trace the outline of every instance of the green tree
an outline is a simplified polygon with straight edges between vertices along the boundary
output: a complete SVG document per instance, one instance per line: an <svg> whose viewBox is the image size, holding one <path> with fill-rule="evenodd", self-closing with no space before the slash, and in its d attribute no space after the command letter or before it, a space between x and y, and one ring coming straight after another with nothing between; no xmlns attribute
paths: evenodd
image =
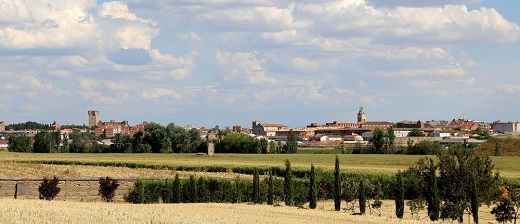
<svg viewBox="0 0 520 224"><path fill-rule="evenodd" d="M58 150L59 144L59 139L56 138L56 135L54 135L50 132L39 132L39 133L35 135L35 141L33 145L33 152L40 153L48 153L55 152Z"/></svg>
<svg viewBox="0 0 520 224"><path fill-rule="evenodd" d="M287 153L296 153L297 151L298 145L298 141L300 140L299 136L292 131L292 130L293 129L289 130L287 142Z"/></svg>
<svg viewBox="0 0 520 224"><path fill-rule="evenodd" d="M497 172L494 172L494 165L489 157L484 157L476 156L473 150L459 147L453 147L447 152L439 155L439 188L444 204L441 210L441 218L456 218L462 222L464 210L471 212L475 208L470 208L471 198L471 192L476 192L476 196L481 203L489 204L497 198L498 190L499 176ZM474 191L473 182L478 183Z"/></svg>
<svg viewBox="0 0 520 224"><path fill-rule="evenodd" d="M270 141L269 144L269 153L275 153L276 151L276 143L274 141Z"/></svg>
<svg viewBox="0 0 520 224"><path fill-rule="evenodd" d="M209 202L209 199L210 193L207 185L206 182L202 176L200 177L199 178L197 184L197 191L199 202L203 202L205 203Z"/></svg>
<svg viewBox="0 0 520 224"><path fill-rule="evenodd" d="M408 133L408 137L424 137L424 133L418 129L412 129L412 131Z"/></svg>
<svg viewBox="0 0 520 224"><path fill-rule="evenodd" d="M333 186L334 194L334 201L335 209L336 211L340 211L341 207L341 183L340 166L339 159L337 155L335 160L334 179L334 188Z"/></svg>
<svg viewBox="0 0 520 224"><path fill-rule="evenodd" d="M284 186L285 200L285 204L289 206L293 206L294 204L294 199L293 184L292 177L291 164L289 160L287 159L286 158L285 163L286 168L285 171Z"/></svg>
<svg viewBox="0 0 520 224"><path fill-rule="evenodd" d="M404 208L405 200L405 191L403 177L403 175L399 170L396 176L396 192L395 190L396 216L399 218L403 218L404 212L405 206Z"/></svg>
<svg viewBox="0 0 520 224"><path fill-rule="evenodd" d="M178 172L175 176L175 178L173 184L173 197L174 195L172 202L175 203L181 203L181 185L179 177L179 176Z"/></svg>
<svg viewBox="0 0 520 224"><path fill-rule="evenodd" d="M313 164L311 164L310 177L309 202L310 200L309 207L309 208L314 209L317 207L317 193L316 178L316 174L315 169Z"/></svg>
<svg viewBox="0 0 520 224"><path fill-rule="evenodd" d="M366 190L364 180L361 180L359 184L359 194L358 198L359 200L360 212L361 214L365 214L366 210Z"/></svg>
<svg viewBox="0 0 520 224"><path fill-rule="evenodd" d="M189 192L189 201L190 203L194 203L198 202L197 188L197 184L193 175L191 175L188 182Z"/></svg>
<svg viewBox="0 0 520 224"><path fill-rule="evenodd" d="M267 154L268 147L268 143L269 144L267 139L263 138L259 140L260 152L263 154Z"/></svg>
<svg viewBox="0 0 520 224"><path fill-rule="evenodd" d="M11 152L32 152L33 150L31 139L30 137L22 136L19 137L15 136L11 136L8 140L8 145L9 143L8 150Z"/></svg>
<svg viewBox="0 0 520 224"><path fill-rule="evenodd" d="M501 156L501 152L500 143L497 141L495 144L495 156Z"/></svg>
<svg viewBox="0 0 520 224"><path fill-rule="evenodd" d="M394 152L395 146L395 141L396 135L395 137L394 129L391 127L387 129L387 135L386 133L387 143L387 150L391 152Z"/></svg>
<svg viewBox="0 0 520 224"><path fill-rule="evenodd" d="M384 139L384 133L382 129L376 128L373 133L373 137L370 139L370 143L371 141L373 145L373 149L372 153L379 154L383 153Z"/></svg>
<svg viewBox="0 0 520 224"><path fill-rule="evenodd" d="M479 203L477 184L475 174L473 174L473 176L471 179L471 188L469 194L470 192L470 206L471 210L470 210L472 214L474 222L477 224L479 223L478 212L478 210L480 206L480 201Z"/></svg>
<svg viewBox="0 0 520 224"><path fill-rule="evenodd" d="M258 168L255 167L253 173L253 201L256 205L257 204L261 203L260 194L260 184Z"/></svg>
<svg viewBox="0 0 520 224"><path fill-rule="evenodd" d="M271 168L269 172L268 183L268 202L267 200L268 205L273 205L274 203L274 183L273 178L272 171Z"/></svg>
<svg viewBox="0 0 520 224"><path fill-rule="evenodd" d="M427 202L428 206L428 214L430 218L430 220L435 221L439 220L440 210L440 201L437 183L436 167L434 164L432 159L430 159L429 176L428 189L428 198Z"/></svg>

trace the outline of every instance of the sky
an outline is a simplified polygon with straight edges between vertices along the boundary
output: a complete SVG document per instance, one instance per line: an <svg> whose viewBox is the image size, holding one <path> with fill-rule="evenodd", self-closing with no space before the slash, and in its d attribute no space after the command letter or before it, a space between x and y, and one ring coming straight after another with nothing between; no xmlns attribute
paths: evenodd
<svg viewBox="0 0 520 224"><path fill-rule="evenodd" d="M253 119L265 123L280 123L293 127L302 127L312 123L322 124L334 121L355 122L359 107L364 107L368 121L434 120L452 120L460 117L487 122L520 120L520 76L520 5L514 0L345 0L341 1L329 0L136 0L114 1L76 0L0 0L0 119L8 124L30 121L65 124L88 124L87 110L99 110L101 120L127 120L133 125L145 121L210 127L239 125L250 128Z"/></svg>

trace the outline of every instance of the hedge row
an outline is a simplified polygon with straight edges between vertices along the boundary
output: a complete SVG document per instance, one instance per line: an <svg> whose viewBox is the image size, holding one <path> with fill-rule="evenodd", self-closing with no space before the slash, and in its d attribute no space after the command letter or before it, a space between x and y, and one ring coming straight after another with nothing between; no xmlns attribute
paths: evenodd
<svg viewBox="0 0 520 224"><path fill-rule="evenodd" d="M234 179L218 179L201 177L197 178L191 176L190 178L180 179L179 184L180 188L175 186L175 181L171 179L163 180L137 180L132 191L128 195L126 199L128 202L149 204L150 203L205 203L209 202L220 203L240 203L249 202L253 203L253 184L251 179L242 178L238 177ZM300 180L294 180L295 198L295 205L301 205L307 202L308 194L308 181ZM283 179L277 178L273 179L274 198L275 202L279 202L283 201L284 194L283 189ZM268 183L267 178L260 182L260 197L258 203L263 203L267 202L268 195ZM180 191L180 198L176 198L176 190Z"/></svg>

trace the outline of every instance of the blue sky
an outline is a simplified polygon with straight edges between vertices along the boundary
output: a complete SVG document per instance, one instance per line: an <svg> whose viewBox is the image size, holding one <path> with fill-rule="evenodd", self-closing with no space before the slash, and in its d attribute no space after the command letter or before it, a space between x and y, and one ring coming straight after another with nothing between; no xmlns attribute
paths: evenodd
<svg viewBox="0 0 520 224"><path fill-rule="evenodd" d="M240 125L249 127L253 120L269 123L282 123L295 127L304 126L313 122L355 121L358 108L364 106L369 121L421 120L465 118L491 122L497 120L518 121L520 82L518 72L520 68L520 6L512 0L423 0L370 0L318 1L254 0L250 1L226 0L168 0L160 1L138 0L117 1L71 0L40 1L0 0L0 119L10 123L24 122L30 120L48 123L55 121L62 124L87 124L87 109L98 109L102 120L129 120L131 125L145 121L212 127Z"/></svg>

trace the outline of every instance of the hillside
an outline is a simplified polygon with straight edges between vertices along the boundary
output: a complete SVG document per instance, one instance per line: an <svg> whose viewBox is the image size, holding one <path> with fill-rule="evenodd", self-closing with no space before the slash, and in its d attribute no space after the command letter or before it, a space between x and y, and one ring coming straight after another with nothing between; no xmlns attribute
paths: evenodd
<svg viewBox="0 0 520 224"><path fill-rule="evenodd" d="M488 140L481 145L476 148L476 152L478 155L482 155L495 156L495 151L496 143L498 142L501 151L501 155L504 156L520 156L520 136L510 136L512 137L504 138L505 139L500 138L496 138L494 137Z"/></svg>

